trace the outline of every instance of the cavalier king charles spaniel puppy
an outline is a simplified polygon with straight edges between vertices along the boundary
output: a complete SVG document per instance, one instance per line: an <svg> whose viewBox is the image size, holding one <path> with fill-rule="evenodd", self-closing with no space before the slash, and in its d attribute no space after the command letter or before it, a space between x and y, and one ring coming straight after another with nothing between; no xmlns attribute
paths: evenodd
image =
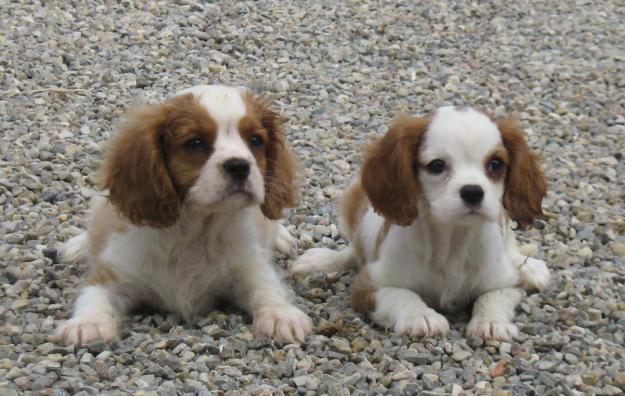
<svg viewBox="0 0 625 396"><path fill-rule="evenodd" d="M310 249L290 268L293 273L342 270L361 264L361 269L352 286L352 305L355 310L369 314L375 322L398 333L421 337L445 335L449 328L448 320L438 312L451 312L473 302L472 318L467 327L467 335L490 339L510 339L519 332L511 321L525 289L547 287L550 275L545 262L522 254L515 241L512 220L520 228L526 228L542 215L541 203L546 191L546 182L536 162L537 158L529 149L523 134L512 119L496 120L472 108L443 107L423 118L400 117L385 135L367 150L360 177L345 192L340 205L341 228L351 244L340 252L324 249Z"/></svg>
<svg viewBox="0 0 625 396"><path fill-rule="evenodd" d="M289 302L289 294L271 265L271 248L288 252L295 240L276 220L282 216L282 208L296 205L296 161L285 140L281 117L246 88L206 85L183 90L162 104L145 107L131 112L110 145L101 168L105 197L94 198L87 231L73 238L66 244L64 255L69 261L86 258L91 266L90 274L76 301L72 317L58 326L57 337L66 344L84 344L97 340L112 341L118 336L118 320L133 307L145 304L180 315L189 322L208 312L218 299L230 300L253 315L253 328L258 335L271 337L284 342L303 341L313 326L310 318Z"/></svg>

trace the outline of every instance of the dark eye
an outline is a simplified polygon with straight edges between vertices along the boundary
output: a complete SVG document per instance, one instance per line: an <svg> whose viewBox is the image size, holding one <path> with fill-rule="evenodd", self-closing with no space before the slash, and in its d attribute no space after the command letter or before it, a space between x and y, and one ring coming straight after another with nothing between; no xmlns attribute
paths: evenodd
<svg viewBox="0 0 625 396"><path fill-rule="evenodd" d="M431 173L434 174L439 174L445 171L446 167L445 161L438 159L432 161L426 165L426 169Z"/></svg>
<svg viewBox="0 0 625 396"><path fill-rule="evenodd" d="M503 161L499 159L495 158L496 159L492 159L489 163L489 171L496 172L502 170L503 166Z"/></svg>
<svg viewBox="0 0 625 396"><path fill-rule="evenodd" d="M263 141L261 137L259 135L253 134L249 139L251 146L255 147L259 147L263 145Z"/></svg>
<svg viewBox="0 0 625 396"><path fill-rule="evenodd" d="M204 148L204 143L201 138L194 137L196 138L192 138L185 142L184 147L189 150L194 151L200 150Z"/></svg>

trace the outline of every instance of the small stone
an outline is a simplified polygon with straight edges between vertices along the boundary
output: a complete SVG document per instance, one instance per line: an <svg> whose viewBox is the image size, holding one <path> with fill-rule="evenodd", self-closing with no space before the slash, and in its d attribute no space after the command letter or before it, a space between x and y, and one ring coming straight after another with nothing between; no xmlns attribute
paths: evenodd
<svg viewBox="0 0 625 396"><path fill-rule="evenodd" d="M42 252L43 256L50 259L55 263L57 262L57 258L58 254L57 249L53 248L47 248L47 247L42 250Z"/></svg>
<svg viewBox="0 0 625 396"><path fill-rule="evenodd" d="M151 375L145 375L136 380L135 383L139 388L148 388L152 387L156 385L156 380L155 376L150 374Z"/></svg>
<svg viewBox="0 0 625 396"><path fill-rule="evenodd" d="M16 310L20 310L30 305L28 300L18 299L19 300L14 300L11 304L11 309Z"/></svg>
<svg viewBox="0 0 625 396"><path fill-rule="evenodd" d="M436 387L439 382L439 376L435 374L429 373L424 373L422 377L422 384L425 390L432 390Z"/></svg>
<svg viewBox="0 0 625 396"><path fill-rule="evenodd" d="M360 352L367 348L369 344L367 340L365 338L361 337L357 337L352 340L351 344L354 351L355 352Z"/></svg>
<svg viewBox="0 0 625 396"><path fill-rule="evenodd" d="M578 357L573 354L570 353L566 353L564 356L564 360L568 363L573 365L578 363L579 360Z"/></svg>
<svg viewBox="0 0 625 396"><path fill-rule="evenodd" d="M0 369L4 369L8 370L12 368L13 366L13 364L10 359L6 358L2 358L4 359L0 359Z"/></svg>
<svg viewBox="0 0 625 396"><path fill-rule="evenodd" d="M310 390L316 390L320 382L317 378L311 375L306 375L302 376L294 377L293 380L296 386L301 387L305 387Z"/></svg>
<svg viewBox="0 0 625 396"><path fill-rule="evenodd" d="M277 92L282 93L286 93L289 89L289 85L287 81L283 80L279 80L274 83L274 90Z"/></svg>
<svg viewBox="0 0 625 396"><path fill-rule="evenodd" d="M500 351L500 353L504 353L509 354L512 352L512 344L511 344L507 342L502 342L499 349Z"/></svg>
<svg viewBox="0 0 625 396"><path fill-rule="evenodd" d="M494 378L503 375L507 366L508 362L504 360L500 360L490 372L490 376Z"/></svg>
<svg viewBox="0 0 625 396"><path fill-rule="evenodd" d="M620 389L614 386L610 385L606 385L601 389L602 390L596 394L601 395L611 396L615 395L622 395L623 391Z"/></svg>
<svg viewBox="0 0 625 396"><path fill-rule="evenodd" d="M591 248L587 246L584 247L578 251L578 256L583 259L586 260L592 258L593 254L593 252Z"/></svg>
<svg viewBox="0 0 625 396"><path fill-rule="evenodd" d="M625 258L625 243L613 243L611 246L613 252L618 256Z"/></svg>
<svg viewBox="0 0 625 396"><path fill-rule="evenodd" d="M25 237L21 234L17 233L11 233L13 234L8 234L4 236L4 239L6 243L11 244L19 244L23 242Z"/></svg>
<svg viewBox="0 0 625 396"><path fill-rule="evenodd" d="M597 384L599 381L599 375L595 373L585 373L581 375L582 382L587 385L593 386Z"/></svg>
<svg viewBox="0 0 625 396"><path fill-rule="evenodd" d="M416 365L424 365L428 364L429 359L428 354L424 353L421 353L414 350L407 350L403 355L402 357L403 359Z"/></svg>
<svg viewBox="0 0 625 396"><path fill-rule="evenodd" d="M459 362L463 361L467 359L473 355L473 353L463 349L459 346L457 345L458 344L454 345L453 350L452 359L457 362Z"/></svg>
<svg viewBox="0 0 625 396"><path fill-rule="evenodd" d="M336 336L332 337L330 345L331 349L337 352L346 354L351 352L353 350L352 349L349 342L345 339L340 337Z"/></svg>
<svg viewBox="0 0 625 396"><path fill-rule="evenodd" d="M625 372L619 372L614 375L613 382L614 385L623 390L625 390Z"/></svg>

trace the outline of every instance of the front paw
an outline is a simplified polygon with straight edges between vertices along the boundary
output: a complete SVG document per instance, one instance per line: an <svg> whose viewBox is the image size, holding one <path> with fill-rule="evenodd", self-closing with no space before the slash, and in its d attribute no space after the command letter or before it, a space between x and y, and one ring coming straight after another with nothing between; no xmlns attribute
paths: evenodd
<svg viewBox="0 0 625 396"><path fill-rule="evenodd" d="M548 287L550 283L550 273L545 261L531 257L527 257L524 263L519 268L520 276L523 288L528 289L544 289Z"/></svg>
<svg viewBox="0 0 625 396"><path fill-rule="evenodd" d="M305 343L305 335L312 333L312 320L305 314L294 306L288 305L268 307L257 310L254 314L254 319L253 324L255 333L260 336L268 336L280 342L290 343L294 342Z"/></svg>
<svg viewBox="0 0 625 396"><path fill-rule="evenodd" d="M104 316L102 317L75 317L61 323L56 331L56 337L58 341L66 345L84 345L92 342L101 340L105 342L114 341L117 337L117 322L111 317Z"/></svg>
<svg viewBox="0 0 625 396"><path fill-rule="evenodd" d="M480 318L472 318L467 327L466 333L467 337L478 337L487 340L504 340L508 341L517 336L519 332L518 328L513 323L497 321L492 321Z"/></svg>
<svg viewBox="0 0 625 396"><path fill-rule="evenodd" d="M421 312L411 314L401 318L395 323L394 330L397 333L417 337L445 336L449 329L449 324L446 318L435 311L429 308Z"/></svg>
<svg viewBox="0 0 625 396"><path fill-rule="evenodd" d="M276 238L274 244L274 248L279 252L285 254L290 254L292 250L297 248L297 239L291 235L287 228L280 224L279 223Z"/></svg>

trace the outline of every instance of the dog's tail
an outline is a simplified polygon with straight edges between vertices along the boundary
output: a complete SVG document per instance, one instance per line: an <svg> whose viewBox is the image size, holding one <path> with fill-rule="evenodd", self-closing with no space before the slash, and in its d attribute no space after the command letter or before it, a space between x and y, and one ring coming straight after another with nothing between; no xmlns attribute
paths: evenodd
<svg viewBox="0 0 625 396"><path fill-rule="evenodd" d="M89 243L87 232L83 232L71 238L66 242L64 244L60 251L62 259L67 262L72 263L77 262L86 258L88 253Z"/></svg>
<svg viewBox="0 0 625 396"><path fill-rule="evenodd" d="M290 268L290 272L294 274L308 274L314 272L335 272L342 271L357 267L358 263L351 246L339 251L323 248L313 248L308 250L293 263Z"/></svg>

